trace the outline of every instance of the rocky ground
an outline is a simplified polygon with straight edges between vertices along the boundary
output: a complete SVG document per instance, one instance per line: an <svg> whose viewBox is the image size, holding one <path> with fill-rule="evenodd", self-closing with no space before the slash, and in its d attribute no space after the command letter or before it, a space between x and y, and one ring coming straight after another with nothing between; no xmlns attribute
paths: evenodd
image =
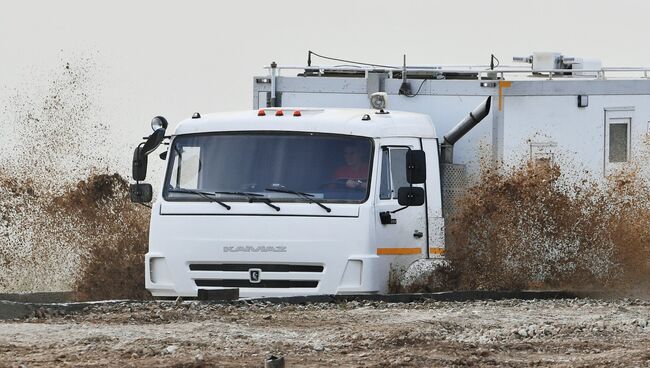
<svg viewBox="0 0 650 368"><path fill-rule="evenodd" d="M283 355L288 367L359 366L372 367L395 366L427 367L432 366L622 366L650 366L650 302L630 299L614 300L566 299L525 301L521 300L459 302L428 301L415 303L353 302L296 305L261 303L223 305L195 301L175 302L125 302L91 305L73 313L38 308L31 318L0 322L0 366L19 367L83 366L192 367L263 367L266 354Z"/></svg>

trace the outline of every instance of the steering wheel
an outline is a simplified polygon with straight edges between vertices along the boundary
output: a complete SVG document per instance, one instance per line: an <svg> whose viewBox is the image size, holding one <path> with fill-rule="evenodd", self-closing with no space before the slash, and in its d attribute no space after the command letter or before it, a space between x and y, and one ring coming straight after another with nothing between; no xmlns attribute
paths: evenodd
<svg viewBox="0 0 650 368"><path fill-rule="evenodd" d="M345 178L340 178L324 183L318 187L321 189L325 189L352 190L361 191L367 189L360 185L354 188L350 188L346 185L348 180L357 180L359 179ZM359 180L364 183L368 180Z"/></svg>
<svg viewBox="0 0 650 368"><path fill-rule="evenodd" d="M258 184L256 183L246 183L241 185L240 184L239 190L241 191L245 191L249 192L254 191L261 188L258 188Z"/></svg>

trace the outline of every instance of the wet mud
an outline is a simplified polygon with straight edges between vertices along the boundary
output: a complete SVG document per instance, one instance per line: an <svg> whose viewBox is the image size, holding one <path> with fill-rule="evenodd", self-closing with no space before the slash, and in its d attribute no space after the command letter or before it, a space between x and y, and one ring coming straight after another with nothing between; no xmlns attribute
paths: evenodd
<svg viewBox="0 0 650 368"><path fill-rule="evenodd" d="M147 299L150 295L144 288L144 258L148 245L148 229L150 212L148 208L131 203L128 191L128 182L118 174L97 174L79 183L60 197L54 198L52 202L55 217L76 225L80 232L85 232L84 240L80 247L80 269L73 285L78 300L116 299Z"/></svg>
<svg viewBox="0 0 650 368"><path fill-rule="evenodd" d="M147 247L149 209L130 203L127 181L111 163L112 138L109 126L103 119L96 96L99 87L93 75L96 66L91 59L82 58L71 62L63 62L50 74L48 79L16 91L4 107L2 117L3 142L10 148L0 160L0 292L74 291L77 299L144 298L148 296L144 288L144 257Z"/></svg>
<svg viewBox="0 0 650 368"><path fill-rule="evenodd" d="M9 292L25 292L74 290L77 300L125 298L148 298L144 286L144 258L147 248L149 209L130 203L127 180L117 174L104 174L96 173L59 193L32 186L30 181L21 183L14 179L0 181L0 207L2 211L0 254L0 287Z"/></svg>
<svg viewBox="0 0 650 368"><path fill-rule="evenodd" d="M454 287L461 289L597 289L625 293L645 293L650 281L650 185L632 170L608 177L604 183L590 179L564 181L559 167L543 163L529 163L523 167L504 173L486 170L478 184L469 189L465 197L457 203L458 209L450 223L448 257L453 269Z"/></svg>

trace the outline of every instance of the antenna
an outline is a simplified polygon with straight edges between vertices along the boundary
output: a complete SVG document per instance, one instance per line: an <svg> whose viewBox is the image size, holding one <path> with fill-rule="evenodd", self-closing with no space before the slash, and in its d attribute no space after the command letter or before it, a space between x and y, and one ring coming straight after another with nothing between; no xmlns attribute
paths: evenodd
<svg viewBox="0 0 650 368"><path fill-rule="evenodd" d="M490 70L494 70L494 68L499 66L500 62L498 58L493 54L491 54L490 65ZM496 61L496 66L495 63L495 59Z"/></svg>
<svg viewBox="0 0 650 368"><path fill-rule="evenodd" d="M412 94L410 85L407 80L406 56L404 53L403 58L402 80L402 83L399 90L399 94L402 95L410 96Z"/></svg>

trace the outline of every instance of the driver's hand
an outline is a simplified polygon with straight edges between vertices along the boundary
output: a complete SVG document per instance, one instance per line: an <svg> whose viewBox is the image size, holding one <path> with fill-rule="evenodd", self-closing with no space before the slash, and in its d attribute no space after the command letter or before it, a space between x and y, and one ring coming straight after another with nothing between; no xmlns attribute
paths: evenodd
<svg viewBox="0 0 650 368"><path fill-rule="evenodd" d="M346 187L352 189L365 189L366 187L366 182L361 180L348 179L346 182Z"/></svg>
<svg viewBox="0 0 650 368"><path fill-rule="evenodd" d="M346 182L346 187L353 189L358 187L359 185L358 181L356 180L348 179Z"/></svg>

